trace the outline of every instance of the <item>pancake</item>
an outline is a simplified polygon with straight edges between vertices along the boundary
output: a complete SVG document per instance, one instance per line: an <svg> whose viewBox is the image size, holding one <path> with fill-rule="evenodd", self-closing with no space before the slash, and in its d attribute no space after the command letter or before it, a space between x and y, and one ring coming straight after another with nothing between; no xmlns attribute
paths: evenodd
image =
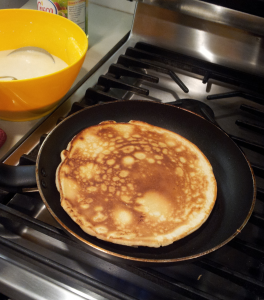
<svg viewBox="0 0 264 300"><path fill-rule="evenodd" d="M72 139L67 148L61 154L61 162L57 169L56 176L56 184L61 197L61 205L71 218L87 233L105 241L128 246L142 246L155 247L166 246L188 235L196 230L206 221L212 210L216 201L217 187L211 164L199 148L189 141L176 133L139 121L131 121L127 123L117 123L113 121L107 121L83 130Z"/></svg>

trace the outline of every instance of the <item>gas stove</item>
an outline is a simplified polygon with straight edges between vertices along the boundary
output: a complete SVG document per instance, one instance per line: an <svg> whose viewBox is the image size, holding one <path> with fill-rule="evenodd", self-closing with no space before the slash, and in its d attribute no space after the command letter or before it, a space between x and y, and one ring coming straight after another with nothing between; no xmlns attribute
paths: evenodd
<svg viewBox="0 0 264 300"><path fill-rule="evenodd" d="M19 160L20 165L35 164L38 151L48 132L65 117L88 106L98 104L102 105L110 101L135 100L145 100L167 103L193 111L221 127L242 150L251 164L256 177L257 187L256 205L249 221L241 233L226 245L217 250L194 261L189 261L166 266L156 266L142 267L127 263L113 263L93 255L63 231L47 210L38 192L34 189L23 190L17 193L0 190L0 292L13 299L120 299L262 299L264 293L263 272L264 241L263 237L264 163L264 143L263 136L264 128L263 71L261 45L261 17L200 1L159 1L149 6L148 1L140 1L137 5L132 32L114 54L60 107L10 157L9 161ZM220 14L213 23L211 10L222 12L223 16L220 23ZM201 5L203 18L198 16L197 5ZM244 26L237 21L248 18L249 22ZM229 24L226 16L231 15L235 16ZM37 146L30 139L35 141L38 136Z"/></svg>

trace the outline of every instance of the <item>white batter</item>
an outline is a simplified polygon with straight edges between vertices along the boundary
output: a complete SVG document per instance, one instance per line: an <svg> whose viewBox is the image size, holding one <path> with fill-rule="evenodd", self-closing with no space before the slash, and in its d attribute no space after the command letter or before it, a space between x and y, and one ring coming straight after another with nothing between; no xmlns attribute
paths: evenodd
<svg viewBox="0 0 264 300"><path fill-rule="evenodd" d="M32 78L47 75L53 73L62 69L68 66L64 61L57 57L52 55L55 61L55 63L47 54L32 50L26 51L17 52L9 56L7 55L14 50L6 50L4 51L0 51L0 76L11 76L16 78L19 80ZM0 80L11 80L10 78L4 79L0 78Z"/></svg>

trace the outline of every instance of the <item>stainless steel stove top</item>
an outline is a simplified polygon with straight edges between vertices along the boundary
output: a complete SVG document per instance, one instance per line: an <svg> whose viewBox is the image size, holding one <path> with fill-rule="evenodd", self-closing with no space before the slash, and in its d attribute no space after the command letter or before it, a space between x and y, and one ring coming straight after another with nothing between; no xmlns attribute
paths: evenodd
<svg viewBox="0 0 264 300"><path fill-rule="evenodd" d="M119 88L111 88L106 94L119 99L144 99L166 103L175 102L180 105L180 99L196 99L207 105L213 110L217 123L241 145L251 163L255 166L254 170L257 176L258 191L256 207L250 221L240 235L228 245L198 261L165 267L141 268L134 266L109 263L88 253L81 246L66 236L46 208L37 192L17 194L13 195L3 192L0 199L0 261L0 291L13 299L170 299L260 299L264 289L262 277L264 271L261 258L263 253L263 198L264 192L263 167L263 131L255 131L235 124L238 119L264 127L263 118L241 109L241 105L253 107L260 112L264 112L264 104L246 99L242 95L214 100L207 100L208 96L236 91L248 93L258 99L259 91L253 90L211 78L205 83L205 76L186 67L175 66L143 59L142 61L156 66L156 69L132 67L132 69L159 79L158 83L122 76L121 82L148 90L148 96L138 92L125 91ZM158 14L158 8L141 3L138 7L133 30L127 41L114 53L108 61L93 74L65 103L52 114L50 120L43 123L8 160L17 161L19 157L37 144L41 135L50 131L59 118L67 115L71 106L75 102L85 106L90 102L86 93L87 89L97 89L100 75L106 75L111 65L118 62L119 57L125 54L129 47L134 48L138 42L151 42L155 45L178 51L198 59L206 57L207 62L236 68L263 76L262 56L251 53L251 57L245 65L241 63L250 49L245 47L237 54L239 45L248 45L253 36L234 27L230 33L225 25L211 23L211 21L198 22L196 26L188 28L195 20L188 17L165 32L161 30L165 23L171 23L173 15L177 20L184 17L180 14L162 9L162 14ZM160 71L165 69L173 71L188 89L188 93L181 88L170 75ZM242 37L233 48L229 48L235 32ZM149 31L150 22L157 32L155 38ZM210 52L215 43L220 47L216 52ZM169 43L169 35L171 39L175 37L174 46ZM33 161L38 149L38 146L32 153ZM193 39L182 39L188 33ZM250 140L250 145L243 144L243 140ZM220 37L216 38L215 34L221 29ZM221 47L222 40L230 41ZM163 33L165 38L160 42L160 37ZM142 14L148 17L142 20ZM252 47L256 49L257 42ZM226 51L232 52L227 56ZM196 40L194 32L198 34Z"/></svg>

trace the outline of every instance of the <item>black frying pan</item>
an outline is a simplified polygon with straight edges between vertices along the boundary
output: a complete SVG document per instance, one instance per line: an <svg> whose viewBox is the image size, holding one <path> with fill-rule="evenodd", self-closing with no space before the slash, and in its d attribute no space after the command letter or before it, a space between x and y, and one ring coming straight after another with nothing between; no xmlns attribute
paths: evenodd
<svg viewBox="0 0 264 300"><path fill-rule="evenodd" d="M47 137L42 145L37 158L36 177L40 194L49 211L64 229L68 233L81 242L94 254L109 260L130 263L172 263L196 258L216 250L228 242L240 232L247 222L254 208L256 191L255 179L250 166L243 153L237 146L221 129L197 115L183 109L169 105L146 101L134 101L130 100L113 102L108 104L93 106L80 111L62 121ZM207 221L198 230L186 237L168 246L159 248L140 247L136 248L118 245L102 241L83 232L80 228L67 214L60 205L60 197L55 185L55 177L56 169L60 162L60 152L66 148L71 139L84 128L97 124L105 120L114 120L118 122L127 122L131 120L140 120L175 132L183 136L198 146L207 157L212 165L217 182L218 192L215 206Z"/></svg>

